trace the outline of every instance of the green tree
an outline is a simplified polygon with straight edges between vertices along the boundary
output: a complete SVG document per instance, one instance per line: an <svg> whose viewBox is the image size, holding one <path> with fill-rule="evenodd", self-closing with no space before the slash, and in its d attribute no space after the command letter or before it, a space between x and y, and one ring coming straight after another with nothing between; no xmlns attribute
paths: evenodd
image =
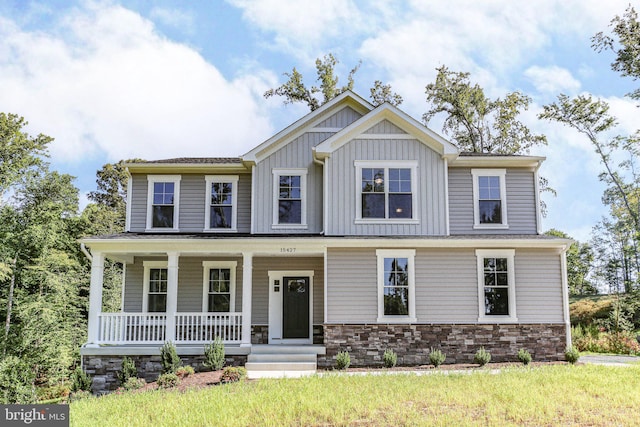
<svg viewBox="0 0 640 427"><path fill-rule="evenodd" d="M582 243L578 241L574 241L570 246L566 253L567 265L567 271L569 290L570 295L582 295L597 294L597 289L591 281L589 277L592 269L592 265L594 257L593 251L590 245L586 243ZM571 237L562 231L552 229L544 233L545 235L558 237L562 238L571 239Z"/></svg>

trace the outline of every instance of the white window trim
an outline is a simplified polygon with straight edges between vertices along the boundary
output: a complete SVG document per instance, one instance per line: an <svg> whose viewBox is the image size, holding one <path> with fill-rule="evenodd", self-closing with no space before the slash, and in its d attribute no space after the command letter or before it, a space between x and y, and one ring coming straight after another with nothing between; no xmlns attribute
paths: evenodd
<svg viewBox="0 0 640 427"><path fill-rule="evenodd" d="M474 221L473 229L508 229L507 208L506 179L506 169L471 169L473 184ZM479 203L479 189L478 178L482 176L498 176L500 180L501 208L502 224L480 224Z"/></svg>
<svg viewBox="0 0 640 427"><path fill-rule="evenodd" d="M147 178L148 183L147 206L147 214L146 231L156 231L174 232L179 230L179 212L180 190L181 175L148 175ZM154 184L158 182L170 182L174 183L174 205L173 228L157 228L152 227L153 207Z"/></svg>
<svg viewBox="0 0 640 427"><path fill-rule="evenodd" d="M359 224L419 224L418 207L418 182L417 175L418 161L396 161L364 160L356 160L354 163L356 171L355 187L356 201L355 199L356 209L356 217L354 223ZM411 170L412 190L412 218L362 218L362 168L381 168L385 169L385 180L388 180L388 169L404 168ZM388 216L388 205L386 197L385 200L385 216ZM385 182L385 195L388 194L388 184Z"/></svg>
<svg viewBox="0 0 640 427"><path fill-rule="evenodd" d="M511 249L491 250L482 250L478 249L476 252L477 261L479 317L478 318L478 323L514 323L518 321L516 309L515 272L515 250ZM508 288L509 315L485 315L484 287L484 258L507 258Z"/></svg>
<svg viewBox="0 0 640 427"><path fill-rule="evenodd" d="M235 313L236 285L236 275L237 261L202 261L203 269L203 289L202 308L202 312L208 312L208 298L209 278L210 270L214 268L226 268L230 269L230 306L229 313Z"/></svg>
<svg viewBox="0 0 640 427"><path fill-rule="evenodd" d="M205 178L206 185L205 200L205 226L203 230L205 232L237 232L237 205L238 201L237 196L238 190L237 190L239 178L237 175L206 175ZM211 188L214 183L232 183L232 209L231 228L212 228L210 225L211 201Z"/></svg>
<svg viewBox="0 0 640 427"><path fill-rule="evenodd" d="M307 218L307 178L308 170L304 168L283 169L275 168L272 170L273 178L273 201L272 199L273 208L272 229L308 229ZM301 224L279 224L279 178L284 175L295 175L300 176L301 196Z"/></svg>
<svg viewBox="0 0 640 427"><path fill-rule="evenodd" d="M376 250L377 262L377 277L378 299L378 312L377 323L413 323L417 321L415 307L415 259L416 249L410 249L396 250L390 249L381 249ZM408 274L409 286L409 315L384 315L384 258L407 258L409 270Z"/></svg>
<svg viewBox="0 0 640 427"><path fill-rule="evenodd" d="M168 269L168 261L143 261L144 272L143 275L143 291L142 310L143 314L148 312L148 301L150 282L150 270L160 268ZM168 298L168 285L167 287L167 300Z"/></svg>

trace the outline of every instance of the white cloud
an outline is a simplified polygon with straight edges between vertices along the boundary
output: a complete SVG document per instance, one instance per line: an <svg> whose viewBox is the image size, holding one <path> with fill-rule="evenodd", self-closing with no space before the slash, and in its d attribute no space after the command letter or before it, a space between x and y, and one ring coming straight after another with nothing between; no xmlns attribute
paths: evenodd
<svg viewBox="0 0 640 427"><path fill-rule="evenodd" d="M152 23L135 13L118 6L92 4L83 9L74 10L51 30L34 32L24 30L8 20L0 22L0 102L4 110L24 115L30 122L30 133L41 132L57 138L50 148L54 161L79 161L84 157L106 153L110 161L132 157L157 158L180 156L206 156L239 155L269 136L272 131L268 117L259 107L262 103L261 94L270 84L267 73L250 78L241 76L232 81L226 80L219 71L189 47L170 41L156 33Z"/></svg>
<svg viewBox="0 0 640 427"><path fill-rule="evenodd" d="M560 93L575 94L580 88L580 82L574 78L569 70L556 66L540 67L542 66L531 66L523 73L532 83L538 92L555 95Z"/></svg>
<svg viewBox="0 0 640 427"><path fill-rule="evenodd" d="M169 8L156 7L151 10L150 15L151 19L157 20L163 24L177 29L187 34L194 34L195 30L194 18L192 14L184 10L173 8L169 9Z"/></svg>

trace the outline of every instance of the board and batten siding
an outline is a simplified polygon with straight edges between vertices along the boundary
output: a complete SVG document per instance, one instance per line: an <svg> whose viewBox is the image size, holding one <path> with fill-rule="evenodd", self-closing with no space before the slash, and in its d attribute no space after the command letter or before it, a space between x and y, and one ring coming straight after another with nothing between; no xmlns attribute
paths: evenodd
<svg viewBox="0 0 640 427"><path fill-rule="evenodd" d="M338 128L342 129L362 117L362 115L354 110L350 107L345 107L313 127L320 128Z"/></svg>
<svg viewBox="0 0 640 427"><path fill-rule="evenodd" d="M306 197L307 229L295 229L294 233L318 233L322 231L323 222L322 215L322 200L323 182L322 167L313 161L312 148L331 136L333 132L310 132L302 135L281 148L257 164L255 168L255 180L256 190L254 207L255 233L267 233L282 232L283 228L273 228L273 219L274 199L278 189L274 187L274 169L303 168L307 170Z"/></svg>
<svg viewBox="0 0 640 427"><path fill-rule="evenodd" d="M446 235L446 202L444 162L440 155L419 141L411 139L355 139L336 150L325 163L328 180L327 196L328 212L326 235ZM412 191L417 192L417 203L415 207L418 224L355 224L356 206L359 202L356 191L361 179L356 176L355 162L360 160L381 160L381 165L390 160L399 160L418 161L417 182L412 184ZM383 121L379 126L385 126Z"/></svg>
<svg viewBox="0 0 640 427"><path fill-rule="evenodd" d="M449 168L449 194L450 234L537 234L537 228L535 184L535 175L533 171L526 169L506 169L506 189L508 229L474 229L473 179L469 168Z"/></svg>
<svg viewBox="0 0 640 427"><path fill-rule="evenodd" d="M178 224L180 232L202 232L205 224L205 204L207 200L207 188L204 174L181 174ZM131 232L144 232L146 228L148 184L147 176L143 174L132 174ZM237 194L237 233L250 233L251 225L251 176L247 174L239 174Z"/></svg>
<svg viewBox="0 0 640 427"><path fill-rule="evenodd" d="M417 249L415 259L416 313L417 323L477 323L479 315L479 298L477 264L475 249ZM376 323L378 311L377 258L375 248L358 249L330 248L327 254L327 323ZM515 253L515 273L516 307L519 323L563 323L560 253L554 250L539 250L517 249Z"/></svg>
<svg viewBox="0 0 640 427"><path fill-rule="evenodd" d="M204 277L203 261L236 261L235 306L235 312L242 312L242 259L230 257L188 257L184 256L179 258L177 308L178 312L202 312ZM141 312L142 308L144 268L143 264L144 260L154 261L166 261L166 258L149 258L135 257L133 264L127 264L125 284L124 307L124 312Z"/></svg>

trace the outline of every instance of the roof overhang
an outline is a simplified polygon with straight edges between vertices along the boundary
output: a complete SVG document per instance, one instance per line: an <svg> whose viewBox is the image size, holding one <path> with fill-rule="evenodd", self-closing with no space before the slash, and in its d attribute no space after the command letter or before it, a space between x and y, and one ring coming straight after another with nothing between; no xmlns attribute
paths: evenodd
<svg viewBox="0 0 640 427"><path fill-rule="evenodd" d="M453 160L449 164L450 167L513 167L538 169L546 157L536 156L524 156L492 155L472 155L470 156L460 156Z"/></svg>
<svg viewBox="0 0 640 427"><path fill-rule="evenodd" d="M179 174L190 173L246 173L251 170L241 161L231 163L125 163L124 165L131 174L135 173L158 174L165 173L170 174L181 173Z"/></svg>

